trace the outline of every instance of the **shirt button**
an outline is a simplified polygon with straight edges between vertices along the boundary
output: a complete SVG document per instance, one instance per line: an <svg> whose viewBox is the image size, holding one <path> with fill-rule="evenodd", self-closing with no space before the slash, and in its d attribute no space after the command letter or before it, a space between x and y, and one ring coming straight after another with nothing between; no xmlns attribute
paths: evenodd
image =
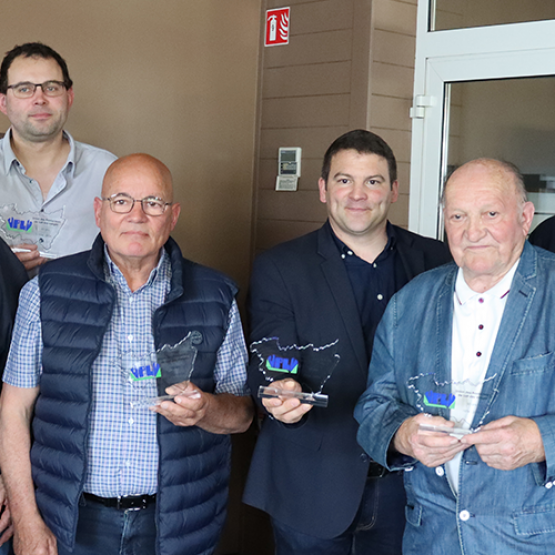
<svg viewBox="0 0 555 555"><path fill-rule="evenodd" d="M342 254L341 257L343 259L347 258L346 257L345 254Z"/></svg>
<svg viewBox="0 0 555 555"><path fill-rule="evenodd" d="M352 256L353 254L353 252L349 250L348 253L348 255Z"/></svg>
<svg viewBox="0 0 555 555"><path fill-rule="evenodd" d="M550 489L553 487L553 482L548 482L545 484L545 488Z"/></svg>
<svg viewBox="0 0 555 555"><path fill-rule="evenodd" d="M484 303L484 299L483 298L479 298L478 301L480 303Z"/></svg>
<svg viewBox="0 0 555 555"><path fill-rule="evenodd" d="M464 510L460 512L459 515L460 520L464 521L464 522L468 521L470 517L470 513L466 510Z"/></svg>
<svg viewBox="0 0 555 555"><path fill-rule="evenodd" d="M377 268L377 264L375 262L373 265L373 268Z"/></svg>
<svg viewBox="0 0 555 555"><path fill-rule="evenodd" d="M134 422L134 419L132 418L131 417L128 421L128 422L131 426Z"/></svg>
<svg viewBox="0 0 555 555"><path fill-rule="evenodd" d="M479 330L483 330L484 327L481 323L478 327Z"/></svg>
<svg viewBox="0 0 555 555"><path fill-rule="evenodd" d="M444 476L445 472L444 468L441 466L439 466L435 468L435 472L437 476L442 477Z"/></svg>
<svg viewBox="0 0 555 555"><path fill-rule="evenodd" d="M128 335L128 339L131 343L133 340L133 335Z"/></svg>
<svg viewBox="0 0 555 555"><path fill-rule="evenodd" d="M481 352L477 352L476 355L478 357L482 356L482 353Z"/></svg>
<svg viewBox="0 0 555 555"><path fill-rule="evenodd" d="M377 297L377 299L381 301L382 299L383 301L383 296L382 294L378 294Z"/></svg>

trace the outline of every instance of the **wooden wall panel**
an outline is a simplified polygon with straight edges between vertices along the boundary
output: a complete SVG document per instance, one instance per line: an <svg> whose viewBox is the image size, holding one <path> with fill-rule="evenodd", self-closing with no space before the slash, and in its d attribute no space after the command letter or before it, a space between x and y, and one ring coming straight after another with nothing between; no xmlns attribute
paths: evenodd
<svg viewBox="0 0 555 555"><path fill-rule="evenodd" d="M336 94L343 93L348 94L350 90L351 68L351 60L346 61L272 68L265 69L262 92L263 98L285 98L295 96L305 96L317 94Z"/></svg>
<svg viewBox="0 0 555 555"><path fill-rule="evenodd" d="M409 112L412 97L417 0L305 0L286 3L291 7L291 34L289 46L263 48L261 64L261 97L259 101L260 122L254 204L253 253L314 228L315 224L326 220L325 206L319 203L316 191L323 155L329 144L343 132L356 128L367 128L380 134L392 147L398 160L401 196L391 212L391 221L407 226L410 164L410 125ZM274 192L277 171L277 151L280 146L298 146L302 148L302 174L297 192ZM285 5L274 0L266 0L265 9Z"/></svg>

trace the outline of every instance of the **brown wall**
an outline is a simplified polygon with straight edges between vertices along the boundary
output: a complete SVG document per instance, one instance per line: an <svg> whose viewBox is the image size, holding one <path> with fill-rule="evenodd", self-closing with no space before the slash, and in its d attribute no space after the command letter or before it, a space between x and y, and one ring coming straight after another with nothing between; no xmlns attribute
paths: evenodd
<svg viewBox="0 0 555 555"><path fill-rule="evenodd" d="M260 10L260 0L122 0L118 2L111 0L52 0L45 4L32 0L19 0L15 2L3 2L0 23L0 53L22 42L40 40L58 50L68 63L75 86L75 101L67 127L76 138L108 149L119 155L143 151L158 157L168 165L174 176L177 191L176 198L183 204L180 221L174 235L187 256L231 274L245 289L249 268L252 197L252 182ZM0 132L8 128L7 120L2 117Z"/></svg>
<svg viewBox="0 0 555 555"><path fill-rule="evenodd" d="M256 171L254 246L255 253L319 227L326 217L325 206L319 203L316 191L322 158L327 146L343 132L356 128L367 128L383 136L395 151L399 164L401 187L400 199L391 212L392 222L407 226L410 147L410 126L409 111L412 97L416 19L416 0L293 0L284 4L278 0L264 0L264 9L291 5L291 36L289 45L263 48L261 59L260 127ZM280 146L302 146L302 174L297 192L278 192L274 190L277 167L277 153Z"/></svg>

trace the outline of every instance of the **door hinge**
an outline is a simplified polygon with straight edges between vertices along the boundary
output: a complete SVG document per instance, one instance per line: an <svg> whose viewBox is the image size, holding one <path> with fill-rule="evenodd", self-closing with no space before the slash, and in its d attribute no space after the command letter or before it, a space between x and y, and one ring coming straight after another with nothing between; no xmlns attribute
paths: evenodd
<svg viewBox="0 0 555 555"><path fill-rule="evenodd" d="M415 119L423 119L425 115L425 108L435 106L436 97L431 96L423 95L416 95L414 99L414 103L410 110L410 118Z"/></svg>

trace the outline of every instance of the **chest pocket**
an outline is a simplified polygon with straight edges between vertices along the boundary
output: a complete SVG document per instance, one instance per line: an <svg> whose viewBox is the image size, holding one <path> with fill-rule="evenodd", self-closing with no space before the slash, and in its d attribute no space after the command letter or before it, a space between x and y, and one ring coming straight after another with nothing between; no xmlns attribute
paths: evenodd
<svg viewBox="0 0 555 555"><path fill-rule="evenodd" d="M546 392L555 391L555 353L551 352L515 361L512 366L507 376L508 383L499 389L502 393L500 401L506 404L506 407L500 407L500 411L505 409L505 414L512 414L525 417L538 416L553 412L555 408L554 396Z"/></svg>

